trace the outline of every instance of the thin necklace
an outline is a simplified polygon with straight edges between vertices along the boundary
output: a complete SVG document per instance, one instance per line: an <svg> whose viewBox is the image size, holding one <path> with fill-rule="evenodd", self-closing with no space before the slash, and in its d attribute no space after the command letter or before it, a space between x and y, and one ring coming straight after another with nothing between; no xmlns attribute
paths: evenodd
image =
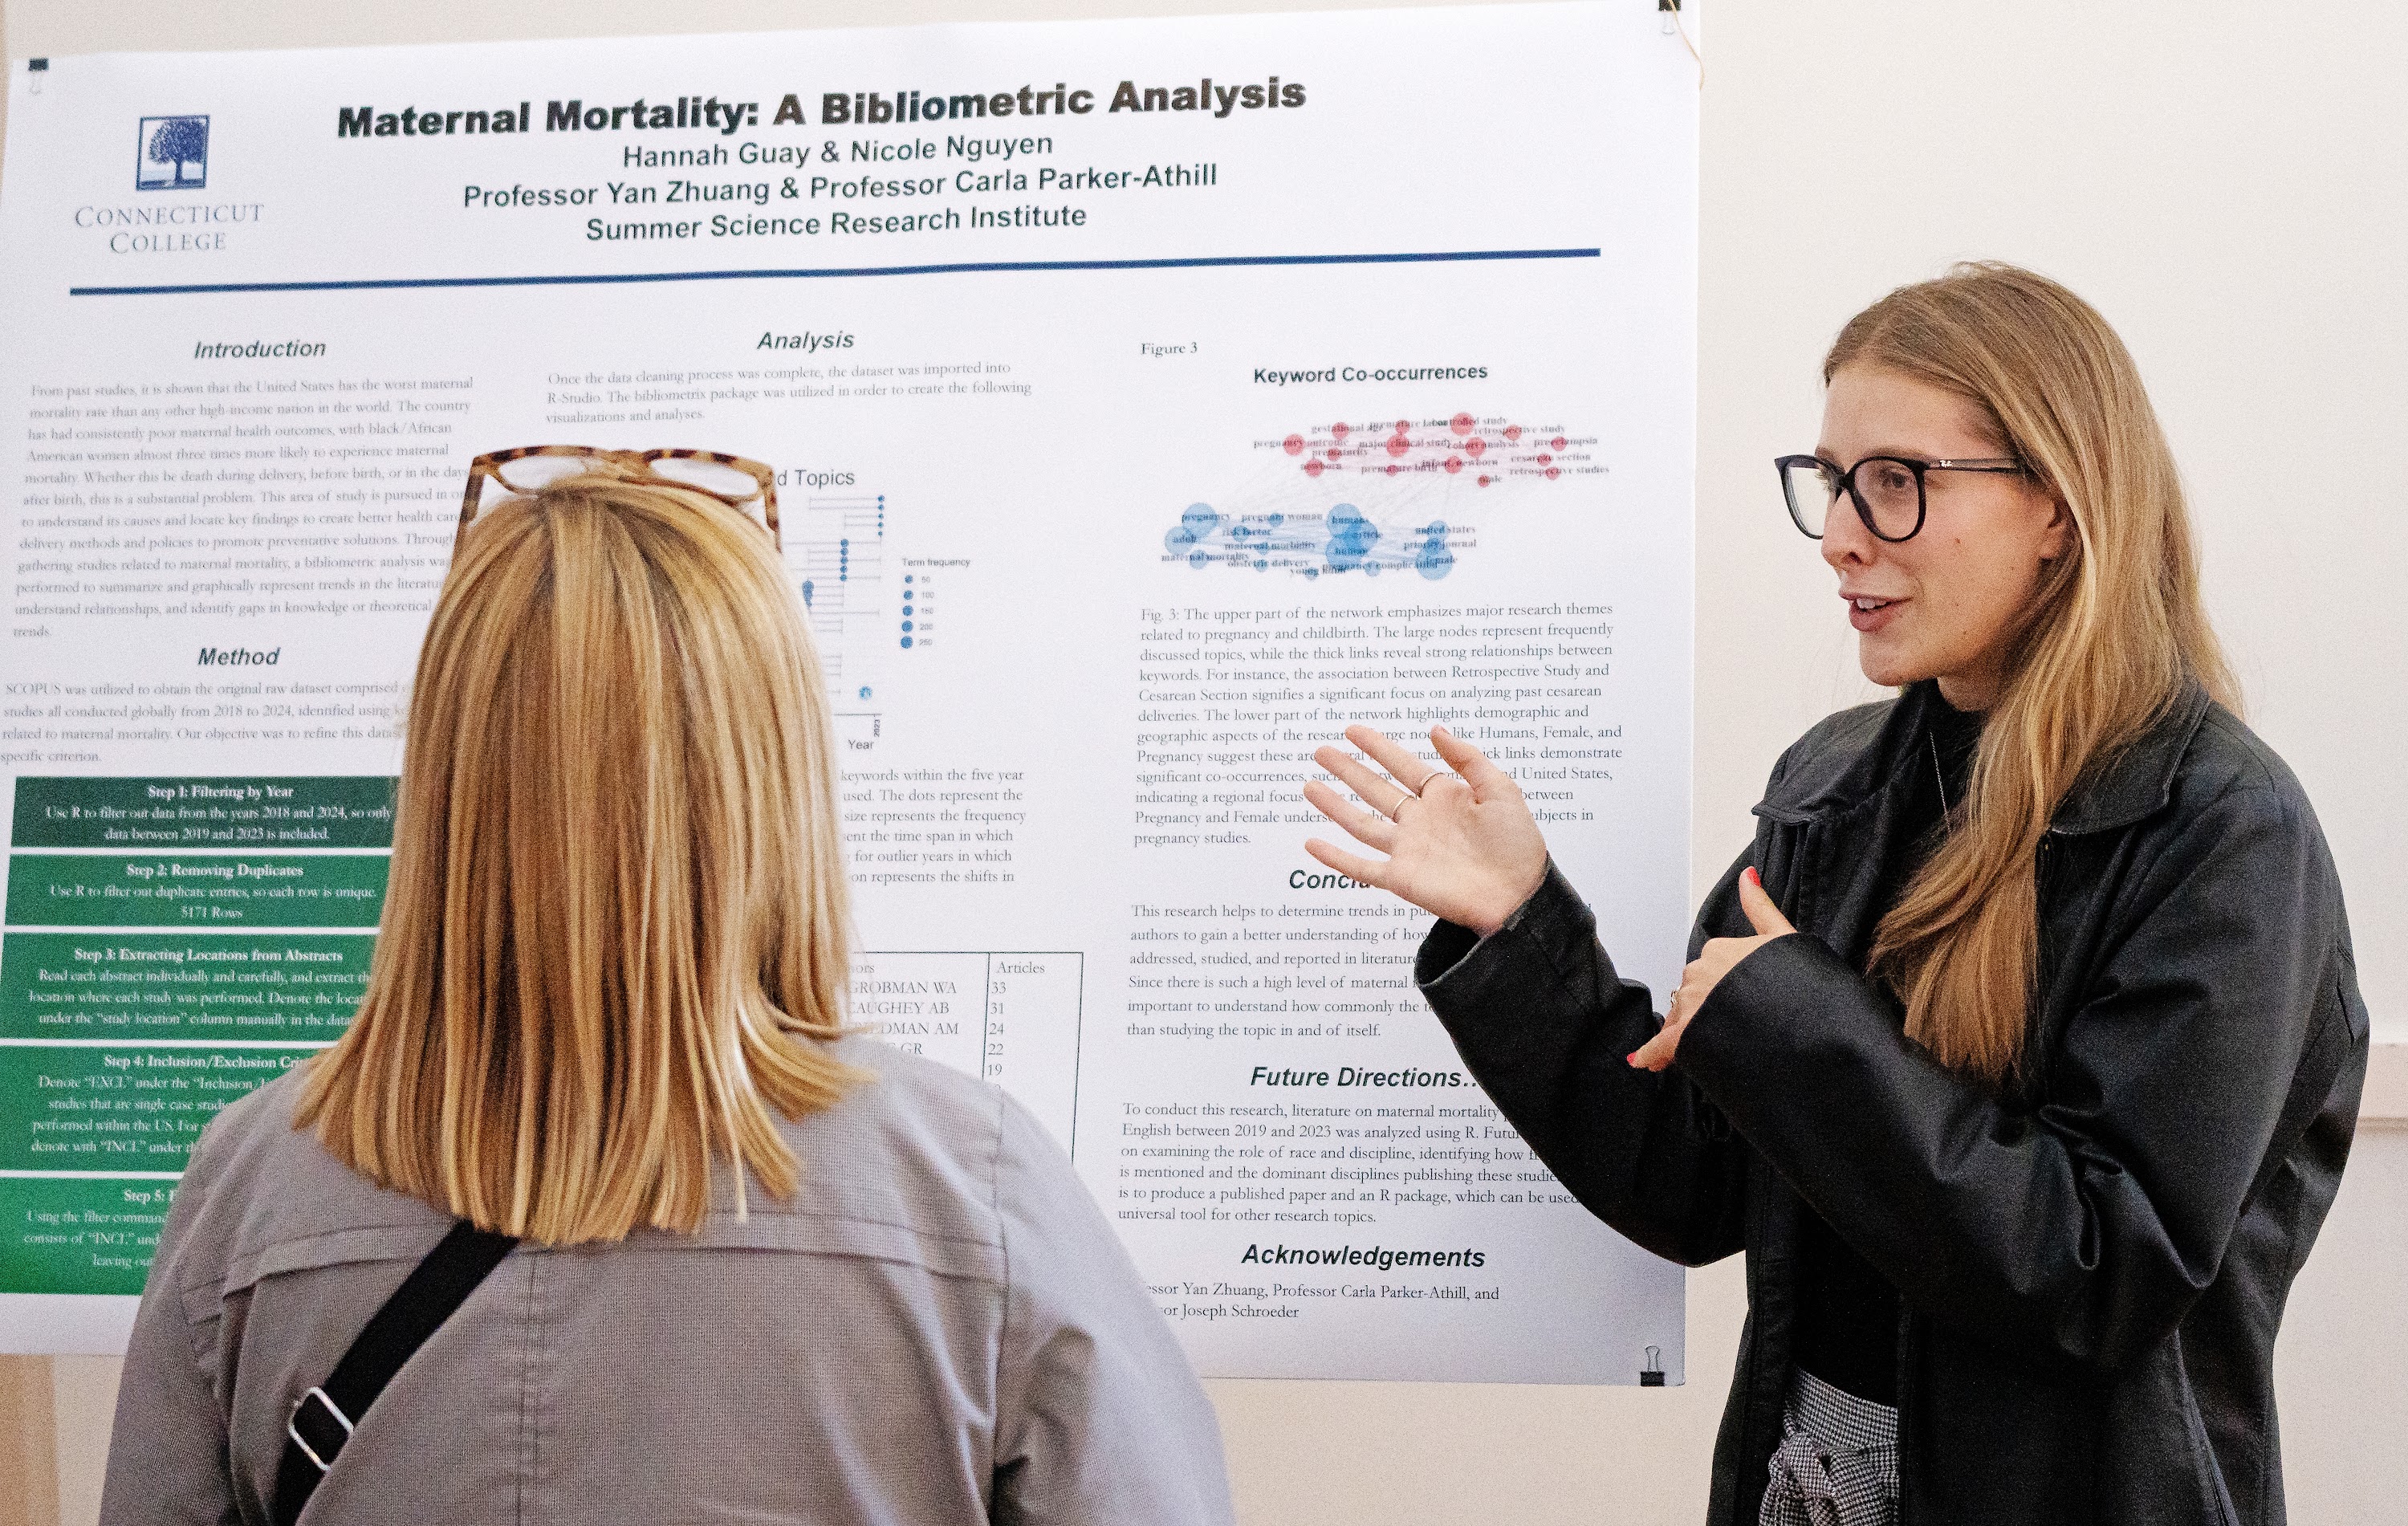
<svg viewBox="0 0 2408 1526"><path fill-rule="evenodd" d="M1942 819L1943 828L1946 833L1953 834L1953 821L1945 784L1944 775L1937 749L1936 737L1927 730L1927 740L1942 809Z"/></svg>

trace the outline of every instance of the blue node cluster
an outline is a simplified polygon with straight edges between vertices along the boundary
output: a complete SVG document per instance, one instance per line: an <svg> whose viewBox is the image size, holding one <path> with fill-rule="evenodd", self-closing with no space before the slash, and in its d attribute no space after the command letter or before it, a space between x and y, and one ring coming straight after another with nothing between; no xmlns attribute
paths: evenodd
<svg viewBox="0 0 2408 1526"><path fill-rule="evenodd" d="M1413 527L1382 527L1353 503L1339 503L1324 512L1229 515L1203 503L1191 504L1163 538L1168 560L1182 561L1198 569L1216 564L1267 572L1274 568L1312 578L1358 570L1369 578L1387 570L1411 569L1432 580L1447 576L1456 559L1449 544L1449 527L1442 520Z"/></svg>
<svg viewBox="0 0 2408 1526"><path fill-rule="evenodd" d="M1380 538L1380 531L1352 504L1339 504L1329 511L1325 521L1330 532L1326 553L1326 566L1333 571L1344 571L1366 566L1366 558ZM1377 570L1375 563L1366 570Z"/></svg>
<svg viewBox="0 0 2408 1526"><path fill-rule="evenodd" d="M1207 504L1197 503L1190 506L1182 516L1181 521L1167 533L1165 539L1166 549L1174 556L1187 554L1192 566L1205 566L1210 558L1200 548L1202 542L1219 527L1222 517Z"/></svg>
<svg viewBox="0 0 2408 1526"><path fill-rule="evenodd" d="M1423 528L1424 539L1414 564L1425 578L1435 581L1445 576L1454 564L1455 559L1445 541L1446 527L1443 522L1434 522Z"/></svg>
<svg viewBox="0 0 2408 1526"><path fill-rule="evenodd" d="M814 582L807 579L802 583L800 591L802 598L808 608L812 604L815 589Z"/></svg>

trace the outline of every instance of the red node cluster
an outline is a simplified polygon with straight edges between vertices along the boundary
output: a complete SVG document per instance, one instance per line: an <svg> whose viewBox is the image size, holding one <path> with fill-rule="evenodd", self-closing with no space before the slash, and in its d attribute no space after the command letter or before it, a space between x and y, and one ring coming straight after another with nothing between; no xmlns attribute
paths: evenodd
<svg viewBox="0 0 2408 1526"><path fill-rule="evenodd" d="M1299 457L1306 475L1316 478L1337 468L1346 453L1342 448L1355 429L1342 421L1327 426L1332 444L1325 448L1314 446L1304 433L1289 433L1281 441L1281 449L1291 457ZM1447 417L1447 429L1460 443L1441 459L1425 461L1412 469L1434 467L1451 475L1462 474L1467 465L1481 463L1490 445L1477 431L1478 422L1469 411L1458 411ZM1404 460L1416 446L1410 419L1396 420L1393 434L1382 441L1390 459L1384 470L1391 477L1405 469ZM1570 444L1567 436L1555 435L1541 441L1533 462L1546 480L1558 480L1562 472L1555 456ZM1497 432L1503 444L1519 443L1526 432L1525 425L1510 423ZM1476 477L1477 486L1485 487L1502 481L1499 475L1483 472ZM1446 440L1442 436L1417 443L1435 446Z"/></svg>

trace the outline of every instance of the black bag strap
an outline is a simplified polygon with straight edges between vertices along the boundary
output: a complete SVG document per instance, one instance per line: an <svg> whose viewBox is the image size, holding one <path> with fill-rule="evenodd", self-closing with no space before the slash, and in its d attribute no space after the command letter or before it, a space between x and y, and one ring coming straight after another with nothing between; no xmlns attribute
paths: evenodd
<svg viewBox="0 0 2408 1526"><path fill-rule="evenodd" d="M279 1469L271 1516L274 1526L294 1526L319 1483L374 1402L408 1360L456 1310L519 1242L514 1237L483 1231L464 1219L419 1263L365 1327L322 1385L309 1389L294 1404Z"/></svg>

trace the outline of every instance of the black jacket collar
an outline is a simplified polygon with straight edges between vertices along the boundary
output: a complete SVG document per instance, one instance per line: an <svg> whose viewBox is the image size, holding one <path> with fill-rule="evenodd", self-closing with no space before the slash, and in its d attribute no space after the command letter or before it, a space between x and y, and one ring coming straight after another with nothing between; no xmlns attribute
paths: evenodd
<svg viewBox="0 0 2408 1526"><path fill-rule="evenodd" d="M2078 782L2054 815L2049 831L2056 836L2074 836L2128 826L2164 809L2171 799L2176 774L2212 702L2202 685L2188 681L2162 715L2131 745Z"/></svg>
<svg viewBox="0 0 2408 1526"><path fill-rule="evenodd" d="M1805 739L1785 762L1756 813L1778 821L1801 822L1845 813L1866 803L1899 777L1900 766L1923 741L1932 707L1940 703L1936 681L1911 684L1893 700L1865 706L1832 716ZM2050 823L2052 835L2074 836L2128 826L2166 807L2180 764L2211 704L2204 688L2190 681L2140 739L2085 775L2060 803Z"/></svg>

